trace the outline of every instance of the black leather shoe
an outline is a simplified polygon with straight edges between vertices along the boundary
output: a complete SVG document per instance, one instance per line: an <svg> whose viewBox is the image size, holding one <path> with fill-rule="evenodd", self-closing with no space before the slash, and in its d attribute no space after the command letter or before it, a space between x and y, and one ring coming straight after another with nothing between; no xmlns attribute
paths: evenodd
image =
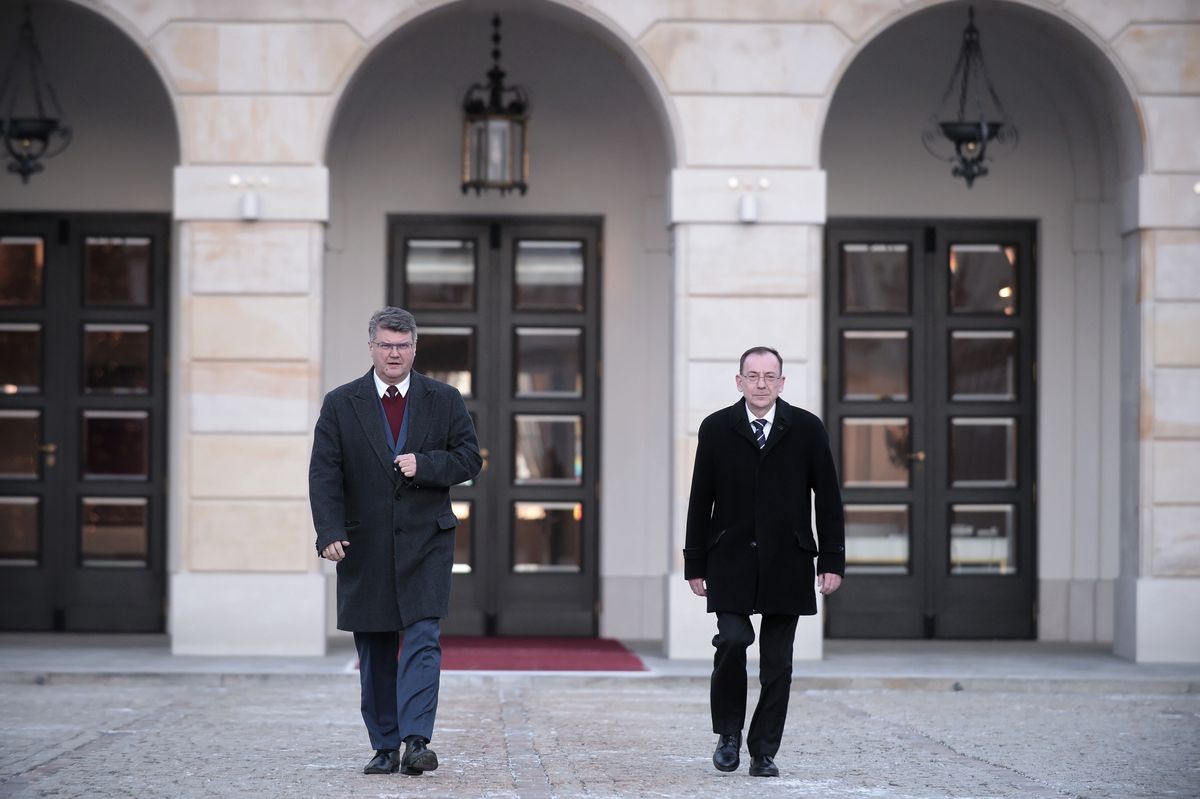
<svg viewBox="0 0 1200 799"><path fill-rule="evenodd" d="M427 747L427 741L421 736L410 736L406 741L406 747L400 763L403 768L403 773L407 775L418 775L426 771L432 771L438 769L438 761L435 752Z"/></svg>
<svg viewBox="0 0 1200 799"><path fill-rule="evenodd" d="M721 735L713 755L713 764L720 772L734 772L740 765L740 755L741 733L734 735Z"/></svg>
<svg viewBox="0 0 1200 799"><path fill-rule="evenodd" d="M363 774L384 774L395 773L399 767L400 759L398 750L388 750L380 749L364 768Z"/></svg>
<svg viewBox="0 0 1200 799"><path fill-rule="evenodd" d="M751 757L751 764L749 768L749 775L756 777L779 777L779 771L771 756L765 755L757 755Z"/></svg>

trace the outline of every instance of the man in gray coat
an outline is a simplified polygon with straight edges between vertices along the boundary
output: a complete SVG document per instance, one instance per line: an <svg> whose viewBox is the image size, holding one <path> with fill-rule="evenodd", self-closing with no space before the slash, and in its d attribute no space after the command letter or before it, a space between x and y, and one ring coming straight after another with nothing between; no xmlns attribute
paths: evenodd
<svg viewBox="0 0 1200 799"><path fill-rule="evenodd" d="M475 477L482 464L472 420L457 389L411 370L416 357L417 327L413 315L402 309L386 306L371 317L368 328L372 368L365 376L330 391L325 397L316 427L309 472L309 491L319 556L337 562L337 628L353 632L360 662L361 710L375 755L363 770L368 774L402 772L413 775L438 768L437 756L429 747L437 708L440 677L440 619L447 615L457 520L450 507L449 488Z"/></svg>

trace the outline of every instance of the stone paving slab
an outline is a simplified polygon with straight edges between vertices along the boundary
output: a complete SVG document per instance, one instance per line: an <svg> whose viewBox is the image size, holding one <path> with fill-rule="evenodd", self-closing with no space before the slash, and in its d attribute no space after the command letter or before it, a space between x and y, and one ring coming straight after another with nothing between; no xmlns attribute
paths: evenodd
<svg viewBox="0 0 1200 799"><path fill-rule="evenodd" d="M0 797L122 797L188 799L203 797L493 797L514 799L640 797L886 797L917 799L963 798L1200 797L1200 693L1140 692L1128 685L1118 692L793 688L788 729L777 760L784 775L778 780L749 778L744 768L726 775L712 769L706 686L694 678L617 679L604 677L446 674L434 742L443 767L419 777L361 775L361 768L371 754L358 713L358 684L346 675L284 679L231 678L212 683L151 680L8 683L0 693Z"/></svg>

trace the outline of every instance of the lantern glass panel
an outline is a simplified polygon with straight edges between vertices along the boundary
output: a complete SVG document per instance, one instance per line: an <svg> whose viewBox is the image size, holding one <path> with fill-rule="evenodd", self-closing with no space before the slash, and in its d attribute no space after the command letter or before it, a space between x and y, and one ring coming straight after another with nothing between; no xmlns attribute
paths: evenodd
<svg viewBox="0 0 1200 799"><path fill-rule="evenodd" d="M508 184L512 179L512 170L510 121L502 118L498 119L493 118L487 121L486 174L489 183Z"/></svg>

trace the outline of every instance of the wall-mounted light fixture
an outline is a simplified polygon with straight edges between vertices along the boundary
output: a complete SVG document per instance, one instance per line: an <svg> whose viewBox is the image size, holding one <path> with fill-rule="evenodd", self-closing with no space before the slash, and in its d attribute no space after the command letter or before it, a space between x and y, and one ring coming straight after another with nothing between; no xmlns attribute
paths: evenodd
<svg viewBox="0 0 1200 799"><path fill-rule="evenodd" d="M242 190L238 203L238 214L243 221L257 221L261 216L261 198L258 187L266 188L270 182L267 176L254 177L250 176L244 178L238 174L231 174L229 180L230 188Z"/></svg>
<svg viewBox="0 0 1200 799"><path fill-rule="evenodd" d="M746 181L731 176L728 180L728 186L733 191L738 192L737 213L738 221L747 224L758 222L759 204L757 193L766 191L770 185L769 179L761 178L756 181Z"/></svg>
<svg viewBox="0 0 1200 799"><path fill-rule="evenodd" d="M31 176L44 170L43 160L60 154L71 143L72 131L64 123L62 110L47 74L33 28L30 5L26 3L17 43L0 85L0 136L11 160L7 167L9 172L20 176L23 183L27 185Z"/></svg>
<svg viewBox="0 0 1200 799"><path fill-rule="evenodd" d="M968 8L968 24L963 33L961 47L950 80L928 128L921 133L927 151L938 158L954 164L952 174L965 180L968 188L972 187L974 180L989 173L985 161L1015 150L1019 132L1004 109L984 66L979 33L974 23L974 9Z"/></svg>
<svg viewBox="0 0 1200 799"><path fill-rule="evenodd" d="M529 101L524 89L520 85L504 86L505 73L500 67L500 18L498 14L492 18L493 67L487 72L487 84L476 83L467 90L463 100L462 190L464 194L473 188L476 194L493 188L503 194L517 189L523 196L528 188L529 159L527 138Z"/></svg>

